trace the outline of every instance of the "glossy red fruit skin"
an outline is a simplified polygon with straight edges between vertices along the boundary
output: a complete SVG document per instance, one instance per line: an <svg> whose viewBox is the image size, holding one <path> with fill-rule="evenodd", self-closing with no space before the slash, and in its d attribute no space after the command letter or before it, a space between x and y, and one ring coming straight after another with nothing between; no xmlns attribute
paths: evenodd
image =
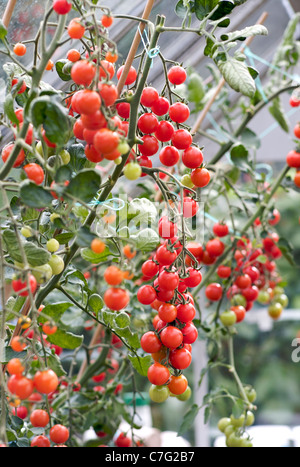
<svg viewBox="0 0 300 467"><path fill-rule="evenodd" d="M161 142L170 142L175 131L174 126L169 122L164 120L159 122L159 125L155 133L156 138Z"/></svg>
<svg viewBox="0 0 300 467"><path fill-rule="evenodd" d="M143 144L139 144L138 147L141 154L148 157L154 156L158 151L159 149L159 143L156 137L152 135L146 135L141 138L143 142Z"/></svg>
<svg viewBox="0 0 300 467"><path fill-rule="evenodd" d="M168 167L172 167L176 165L179 162L180 158L180 154L178 150L173 146L165 146L161 151L159 155L160 162L165 166Z"/></svg>
<svg viewBox="0 0 300 467"><path fill-rule="evenodd" d="M191 267L187 269L188 278L187 276L184 280L185 285L190 288L192 288L196 287L200 284L202 280L202 276L201 272Z"/></svg>
<svg viewBox="0 0 300 467"><path fill-rule="evenodd" d="M177 225L173 222L169 220L166 216L164 216L160 219L159 224L159 236L165 239L170 239L176 236L178 229Z"/></svg>
<svg viewBox="0 0 300 467"><path fill-rule="evenodd" d="M155 289L150 285L144 285L139 289L137 293L137 297L138 301L144 305L149 305L154 302L154 301L157 297Z"/></svg>
<svg viewBox="0 0 300 467"><path fill-rule="evenodd" d="M176 369L183 370L189 367L192 361L192 356L190 352L186 349L184 348L180 348L182 349L176 349L171 351L170 354L169 359L172 366Z"/></svg>
<svg viewBox="0 0 300 467"><path fill-rule="evenodd" d="M129 438L123 433L121 433L115 441L115 445L118 447L130 447L132 446L132 442L131 442L130 438Z"/></svg>
<svg viewBox="0 0 300 467"><path fill-rule="evenodd" d="M169 115L172 121L181 124L187 121L190 115L190 111L188 106L185 104L178 102L169 107Z"/></svg>
<svg viewBox="0 0 300 467"><path fill-rule="evenodd" d="M195 317L196 313L195 307L190 303L186 304L182 304L177 307L177 319L183 323L191 322Z"/></svg>
<svg viewBox="0 0 300 467"><path fill-rule="evenodd" d="M40 435L35 437L34 437L32 441L31 442L31 447L37 447L42 448L40 447L49 448L51 445L50 440L45 436L44 435Z"/></svg>
<svg viewBox="0 0 300 467"><path fill-rule="evenodd" d="M161 331L160 336L161 341L164 346L170 349L174 349L179 347L182 343L184 338L183 334L179 328L170 325L165 328Z"/></svg>
<svg viewBox="0 0 300 467"><path fill-rule="evenodd" d="M183 338L183 343L186 344L192 344L196 341L198 337L198 333L197 329L192 322L188 322L182 330Z"/></svg>
<svg viewBox="0 0 300 467"><path fill-rule="evenodd" d="M218 301L222 298L223 290L222 286L220 284L216 283L211 283L213 284L208 285L205 292L206 293L206 297L211 301Z"/></svg>
<svg viewBox="0 0 300 467"><path fill-rule="evenodd" d="M224 224L219 223L214 225L213 230L214 234L218 237L222 237L220 238L227 236L229 233L229 227L225 224Z"/></svg>
<svg viewBox="0 0 300 467"><path fill-rule="evenodd" d="M151 331L149 331L142 336L141 341L141 346L143 350L147 353L154 353L159 352L160 348L161 350L162 345L160 341L155 332Z"/></svg>
<svg viewBox="0 0 300 467"><path fill-rule="evenodd" d="M69 13L71 11L72 7L72 3L71 3L66 0L55 0L53 3L53 8L56 13L60 15L65 15Z"/></svg>
<svg viewBox="0 0 300 467"><path fill-rule="evenodd" d="M142 93L141 100L141 105L143 105L145 107L150 108L157 102L159 98L159 94L157 90L155 88L151 87L145 87Z"/></svg>
<svg viewBox="0 0 300 467"><path fill-rule="evenodd" d="M151 113L144 113L146 114L142 114L138 121L138 127L141 132L145 134L150 134L155 133L158 128L159 124L157 117Z"/></svg>
<svg viewBox="0 0 300 467"><path fill-rule="evenodd" d="M300 153L294 150L292 151L290 151L287 156L287 165L288 165L292 168L300 169Z"/></svg>
<svg viewBox="0 0 300 467"><path fill-rule="evenodd" d="M179 276L177 272L175 271L170 271L164 270L159 274L158 279L158 284L161 289L165 291L173 291L178 287L179 283Z"/></svg>
<svg viewBox="0 0 300 467"><path fill-rule="evenodd" d="M169 70L168 74L168 78L171 84L175 85L179 85L183 84L186 80L187 78L187 74L184 68L179 66L174 66Z"/></svg>
<svg viewBox="0 0 300 467"><path fill-rule="evenodd" d="M158 363L153 363L149 368L147 374L148 378L151 383L151 384L158 385L158 386L166 384L170 376L170 373L168 369L164 366Z"/></svg>
<svg viewBox="0 0 300 467"><path fill-rule="evenodd" d="M160 117L161 117L167 114L169 110L170 106L170 103L166 98L162 97L158 97L160 98L152 105L151 109L154 114Z"/></svg>
<svg viewBox="0 0 300 467"><path fill-rule="evenodd" d="M180 150L184 150L188 149L191 145L193 140L191 135L190 132L184 129L178 129L180 130L176 130L172 138L172 143L176 148Z"/></svg>
<svg viewBox="0 0 300 467"><path fill-rule="evenodd" d="M61 425L57 424L59 425L54 425L50 430L50 437L51 441L57 444L64 444L69 438L69 431L65 426Z"/></svg>
<svg viewBox="0 0 300 467"><path fill-rule="evenodd" d="M182 161L184 165L188 168L192 169L196 169L202 165L203 161L203 155L201 150L195 147L191 146L185 150L182 156Z"/></svg>

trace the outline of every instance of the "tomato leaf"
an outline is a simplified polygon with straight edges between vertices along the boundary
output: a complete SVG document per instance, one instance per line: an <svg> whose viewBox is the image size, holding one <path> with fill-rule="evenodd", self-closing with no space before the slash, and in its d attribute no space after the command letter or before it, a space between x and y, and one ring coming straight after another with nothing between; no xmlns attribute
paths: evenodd
<svg viewBox="0 0 300 467"><path fill-rule="evenodd" d="M82 344L83 340L83 336L74 335L73 333L69 332L67 332L59 328L53 335L47 337L47 341L64 349L67 349L72 350L77 348Z"/></svg>
<svg viewBox="0 0 300 467"><path fill-rule="evenodd" d="M100 295L96 294L94 294L90 296L88 301L88 305L96 315L97 316L98 316L104 305L104 302Z"/></svg>
<svg viewBox="0 0 300 467"><path fill-rule="evenodd" d="M218 4L220 0L195 0L195 13L196 15L199 20L203 20ZM213 18L216 19L220 19L218 18Z"/></svg>
<svg viewBox="0 0 300 467"><path fill-rule="evenodd" d="M235 7L237 5L231 0L221 0L219 3L217 10L214 13L211 18L212 21L215 21L220 19L230 14Z"/></svg>
<svg viewBox="0 0 300 467"><path fill-rule="evenodd" d="M268 35L268 31L266 27L262 25L255 25L244 28L243 30L233 31L235 32L230 32L221 36L222 41L230 41L232 42L238 40L243 42L246 38L255 36L260 35Z"/></svg>
<svg viewBox="0 0 300 467"><path fill-rule="evenodd" d="M146 377L147 375L148 370L152 363L151 356L143 356L145 357L135 356L129 355L128 357L131 362L133 367L141 376Z"/></svg>
<svg viewBox="0 0 300 467"><path fill-rule="evenodd" d="M2 21L0 19L0 39L3 40L7 35L7 29L4 25Z"/></svg>
<svg viewBox="0 0 300 467"><path fill-rule="evenodd" d="M86 203L90 202L96 196L101 184L101 178L100 174L96 171L91 169L85 169L80 172L72 179L67 187L64 192L67 195L72 195L76 200L85 202Z"/></svg>
<svg viewBox="0 0 300 467"><path fill-rule="evenodd" d="M276 97L273 101L271 106L269 107L269 111L273 117L283 130L287 133L289 133L289 123L285 114L281 101L279 97Z"/></svg>
<svg viewBox="0 0 300 467"><path fill-rule="evenodd" d="M23 247L28 263L33 267L37 266L41 266L48 263L51 255L48 251L43 248L38 247L37 245L31 242L24 242ZM2 235L3 235L3 239L10 257L15 261L22 263L23 261L23 257L20 251L20 247L16 236L14 232L10 230L5 230Z"/></svg>
<svg viewBox="0 0 300 467"><path fill-rule="evenodd" d="M103 253L99 254L94 253L90 248L85 248L81 250L81 256L84 260L93 264L98 264L107 260L107 259L111 254L110 249L106 248Z"/></svg>
<svg viewBox="0 0 300 467"><path fill-rule="evenodd" d="M30 107L30 112L31 120L35 128L43 127L48 139L52 142L62 147L68 139L70 131L71 123L67 113L67 109L59 102L59 100L51 96L44 95L33 100Z"/></svg>
<svg viewBox="0 0 300 467"><path fill-rule="evenodd" d="M58 322L66 311L72 306L72 304L67 302L58 302L60 303L46 305L43 309L43 316L39 316L38 322L43 324L44 323L51 319L56 322Z"/></svg>
<svg viewBox="0 0 300 467"><path fill-rule="evenodd" d="M60 78L64 81L70 81L71 79L71 75L69 74L64 73L63 69L66 64L69 63L68 60L59 60L58 62L57 60L55 67L56 65L56 70Z"/></svg>
<svg viewBox="0 0 300 467"><path fill-rule="evenodd" d="M29 180L26 180L21 183L19 192L22 202L27 206L31 208L36 208L38 209L52 206L53 198L50 192L45 190L42 186L37 185L33 182Z"/></svg>
<svg viewBox="0 0 300 467"><path fill-rule="evenodd" d="M14 99L11 93L9 93L6 97L4 103L4 111L6 115L12 123L18 126L19 125L19 121L15 113L14 108Z"/></svg>
<svg viewBox="0 0 300 467"><path fill-rule="evenodd" d="M197 404L193 404L184 416L178 432L178 436L182 436L183 435L192 427L197 416L199 412L200 408Z"/></svg>
<svg viewBox="0 0 300 467"><path fill-rule="evenodd" d="M235 58L231 58L226 61L218 61L217 63L218 67L222 74L225 80L229 85L233 89L237 92L242 94L248 97L253 97L255 93L256 89L255 82L250 74L247 65L243 62L235 59Z"/></svg>
<svg viewBox="0 0 300 467"><path fill-rule="evenodd" d="M240 418L243 413L244 413L245 409L245 403L242 399L238 399L235 403L232 410L232 413L235 418Z"/></svg>
<svg viewBox="0 0 300 467"><path fill-rule="evenodd" d="M247 149L244 145L240 143L236 143L232 148L230 154L231 159L234 164L241 169L245 170L249 170L248 155L249 154Z"/></svg>

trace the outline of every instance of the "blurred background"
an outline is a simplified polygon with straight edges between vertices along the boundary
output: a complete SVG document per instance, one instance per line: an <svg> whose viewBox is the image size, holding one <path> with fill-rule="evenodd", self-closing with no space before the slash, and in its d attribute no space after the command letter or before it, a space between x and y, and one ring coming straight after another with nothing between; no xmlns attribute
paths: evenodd
<svg viewBox="0 0 300 467"><path fill-rule="evenodd" d="M300 436L294 428L300 426L300 363L292 362L292 340L300 336L300 291L299 270L300 260L299 209L299 194L290 192L281 194L277 197L276 206L281 213L281 221L278 227L279 233L290 240L295 249L296 266L292 266L282 258L280 268L290 302L289 308L278 322L274 323L268 316L266 309L256 309L239 328L239 334L235 340L236 364L242 380L256 388L258 396L257 405L256 426L267 425L280 426L279 437L269 429L264 431L264 444L275 442L278 446L300 445ZM268 37L256 37L251 46L252 52L264 59L265 64L257 60L255 64L260 73L262 84L268 71L267 63L271 62L289 21L300 8L300 0L250 0L233 12L230 29L234 30L255 24L265 10L269 15L265 24L269 31ZM300 119L299 109L291 110L288 95L281 101L287 113L291 130L289 134L283 131L271 116L267 108L254 119L250 126L254 133L262 138L256 153L257 161L268 165L268 170L275 174L283 167L287 153L294 147L292 129ZM217 385L231 387L233 383L231 377L219 370L212 371L198 391L199 371L206 361L206 349L200 341L194 351L195 367L186 372L188 379L194 382L195 389L193 398L184 404L171 397L165 404L151 407L153 425L163 431L177 432L187 409L195 402L200 403L206 391ZM199 73L204 81L210 76L207 58L203 55L204 41L191 34L174 35L170 33L163 36L160 45L161 51L166 58L182 63L192 71ZM12 42L29 39L34 35L43 14L46 1L21 0L17 4L9 30L9 37ZM228 415L228 408L221 403L214 408L209 424L204 425L201 410L192 429L182 435L193 446L212 446L218 435L216 428L218 419ZM119 66L126 56L136 30L130 21L116 20L111 30L111 36L118 44ZM110 0L109 5L112 12L141 16L145 3L140 0ZM181 20L174 13L175 0L157 0L152 15L153 19L158 12L167 16L166 26L181 25ZM217 104L205 120L203 130L218 131L223 122L219 120ZM161 90L164 80L160 62L156 59L152 68L149 83ZM210 140L203 137L200 144L204 147L206 161L214 156L218 147ZM55 71L46 74L44 79L55 87L62 88L64 84ZM5 93L3 66L5 59L0 57L0 93ZM148 391L147 381L140 379L139 386L140 391ZM69 45L54 58L65 58ZM7 1L0 0L0 16L4 11ZM300 29L296 34L300 40ZM232 94L233 103L236 96Z"/></svg>

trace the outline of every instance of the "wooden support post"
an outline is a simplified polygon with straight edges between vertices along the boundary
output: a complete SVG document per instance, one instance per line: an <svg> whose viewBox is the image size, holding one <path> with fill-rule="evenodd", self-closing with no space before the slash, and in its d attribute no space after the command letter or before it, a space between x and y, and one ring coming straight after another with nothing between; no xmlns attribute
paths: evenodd
<svg viewBox="0 0 300 467"><path fill-rule="evenodd" d="M7 30L10 23L13 13L15 7L17 2L17 0L9 0L4 13L2 20L3 24Z"/></svg>

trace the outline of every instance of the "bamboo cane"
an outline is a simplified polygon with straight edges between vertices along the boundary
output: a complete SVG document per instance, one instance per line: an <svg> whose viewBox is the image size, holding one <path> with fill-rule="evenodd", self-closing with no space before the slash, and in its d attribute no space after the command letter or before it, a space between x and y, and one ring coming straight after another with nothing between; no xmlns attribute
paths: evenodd
<svg viewBox="0 0 300 467"><path fill-rule="evenodd" d="M15 8L17 1L18 0L9 0L4 13L2 20L3 24L7 30L9 25Z"/></svg>
<svg viewBox="0 0 300 467"><path fill-rule="evenodd" d="M146 26L144 22L141 22L139 28L136 33L129 52L125 63L123 71L117 86L118 91L119 95L120 95L125 85L126 80L131 67L135 57L141 40L141 36ZM148 20L155 2L155 0L148 0L143 13L142 18L144 20Z"/></svg>

